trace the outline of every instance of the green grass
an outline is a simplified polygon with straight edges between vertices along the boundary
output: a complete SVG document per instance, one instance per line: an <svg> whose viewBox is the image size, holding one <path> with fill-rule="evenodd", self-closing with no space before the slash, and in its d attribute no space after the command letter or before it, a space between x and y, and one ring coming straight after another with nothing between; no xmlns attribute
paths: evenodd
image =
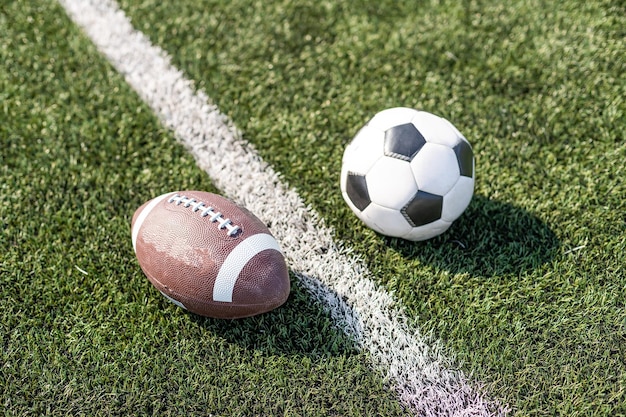
<svg viewBox="0 0 626 417"><path fill-rule="evenodd" d="M487 382L489 389L523 414L570 415L625 413L626 365L623 347L626 340L626 315L624 308L626 232L624 190L626 68L624 62L624 8L621 2L562 2L557 6L542 1L490 2L423 2L418 5L393 2L228 2L199 3L190 0L171 5L153 1L122 1L135 24L174 57L174 61L230 115L267 160L336 228L338 236L361 252L383 285L396 293L418 324L442 337L474 376ZM422 108L451 119L473 144L477 159L476 200L448 233L430 242L417 244L383 238L364 228L347 210L337 186L343 148L359 127L379 109L400 105Z"/></svg>
<svg viewBox="0 0 626 417"><path fill-rule="evenodd" d="M335 228L337 237L364 257L380 284L394 292L421 330L433 332L473 376L520 415L626 415L626 184L626 60L626 8L622 1L562 1L557 5L538 0L397 3L389 1L177 1L124 0L120 3L138 28L173 56L174 63L208 93L266 159ZM216 189L176 142L53 2L0 3L0 219L4 230L0 237L0 400L6 414L191 414L210 411L224 414L355 415L400 415L403 411L377 375L368 369L365 355L333 327L327 314L296 284L288 304L275 313L236 323L196 318L167 303L152 288L135 263L130 242L129 221L135 208L148 198L171 189ZM477 184L474 202L446 234L422 244L381 237L359 223L342 200L337 184L343 148L364 121L381 109L400 105L421 108L449 118L472 143L476 156Z"/></svg>
<svg viewBox="0 0 626 417"><path fill-rule="evenodd" d="M199 415L211 412L219 414L361 415L363 411L383 410L384 414L399 415L403 413L393 394L369 368L366 356L356 351L351 341L333 327L329 317L296 283L288 307L267 315L235 323L201 318L185 313L165 300L151 286L136 264L130 240L130 219L135 209L150 197L171 189L214 189L209 180L114 71L53 3L45 2L3 4L1 8L0 83L1 94L0 215L3 230L0 236L0 407L5 415Z"/></svg>

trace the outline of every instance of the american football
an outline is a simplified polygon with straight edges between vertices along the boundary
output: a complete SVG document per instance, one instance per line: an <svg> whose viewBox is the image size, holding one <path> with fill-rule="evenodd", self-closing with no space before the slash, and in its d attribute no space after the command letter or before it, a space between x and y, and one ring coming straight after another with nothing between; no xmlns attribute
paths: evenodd
<svg viewBox="0 0 626 417"><path fill-rule="evenodd" d="M391 0L261 1L239 0L0 0L0 403L8 416L81 415L485 417L552 416L626 417L626 0L559 0L557 8L542 0L395 1Z"/></svg>
<svg viewBox="0 0 626 417"><path fill-rule="evenodd" d="M137 209L132 218L132 243L141 268L152 284L167 298L175 304L196 314L215 318L232 319L256 315L275 309L285 302L291 290L287 265L278 244L264 223L246 209L219 195L198 191L182 191L164 194L145 203Z"/></svg>

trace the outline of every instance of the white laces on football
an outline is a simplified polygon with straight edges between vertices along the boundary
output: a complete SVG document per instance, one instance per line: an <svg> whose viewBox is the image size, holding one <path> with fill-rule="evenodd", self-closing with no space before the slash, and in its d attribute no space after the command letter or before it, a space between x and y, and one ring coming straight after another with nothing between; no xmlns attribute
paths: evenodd
<svg viewBox="0 0 626 417"><path fill-rule="evenodd" d="M222 229L226 228L228 230L227 235L229 236L233 236L239 232L240 228L239 226L232 224L231 220L227 218L224 218L221 212L216 212L213 207L207 206L205 203L183 195L175 194L168 201L168 203L176 203L176 205L184 204L185 209L186 208L192 207L193 212L201 211L200 215L203 217L211 216L208 219L212 222L218 222L218 229Z"/></svg>

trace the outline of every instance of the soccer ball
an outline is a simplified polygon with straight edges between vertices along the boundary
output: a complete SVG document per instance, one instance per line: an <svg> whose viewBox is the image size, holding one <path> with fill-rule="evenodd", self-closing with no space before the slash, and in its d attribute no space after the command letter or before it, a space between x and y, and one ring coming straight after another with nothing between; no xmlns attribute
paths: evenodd
<svg viewBox="0 0 626 417"><path fill-rule="evenodd" d="M343 156L340 186L344 199L357 216L369 227L382 234L414 241L426 240L442 233L462 214L469 204L473 195L475 163L471 145L448 120L427 112L403 107L386 109L378 113L363 126L346 148Z"/></svg>

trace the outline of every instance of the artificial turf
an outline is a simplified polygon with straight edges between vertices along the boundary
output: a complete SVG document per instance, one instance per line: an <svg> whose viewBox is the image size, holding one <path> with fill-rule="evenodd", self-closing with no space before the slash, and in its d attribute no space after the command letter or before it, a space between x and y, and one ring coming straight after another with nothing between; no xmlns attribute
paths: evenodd
<svg viewBox="0 0 626 417"><path fill-rule="evenodd" d="M134 210L146 200L167 190L200 189L217 192L208 178L108 64L54 2L4 3L0 8L0 93L1 97L0 210L2 229L0 236L0 400L3 415L360 415L364 412L403 415L404 411L379 375L371 371L366 356L332 324L329 314L295 282L288 306L270 314L242 321L221 321L196 317L167 302L148 282L136 263L130 239L130 220Z"/></svg>
<svg viewBox="0 0 626 417"><path fill-rule="evenodd" d="M626 413L626 327L625 296L626 233L624 171L626 120L625 7L621 1L564 2L554 3L537 0L438 2L306 1L259 2L251 1L212 2L182 1L174 5L150 0L125 0L120 3L135 25L172 56L174 62L230 116L262 154L336 230L336 235L363 256L381 284L393 291L419 326L439 336L473 376L487 383L488 390L522 415L614 415ZM472 143L476 157L477 179L474 202L446 234L422 244L382 237L365 228L348 210L337 187L343 148L362 124L377 111L394 106L416 107L449 118Z"/></svg>
<svg viewBox="0 0 626 417"><path fill-rule="evenodd" d="M228 114L263 156L335 229L337 238L364 258L380 284L394 293L417 326L441 340L466 371L519 415L626 415L626 213L624 177L626 118L625 8L622 1L564 1L557 4L536 0L397 3L390 1L177 1L124 0L120 3L135 25L172 56L174 62ZM0 237L0 400L6 414L172 414L399 415L405 412L377 374L369 369L366 356L334 328L327 313L296 282L288 305L274 313L238 323L196 318L169 304L148 284L133 257L128 224L135 208L152 196L174 189L215 189L209 180L54 2L30 1L0 3L0 220L4 229ZM342 150L361 125L378 110L396 106L417 107L449 118L475 147L477 180L474 201L445 235L417 244L380 236L364 227L343 203L338 184Z"/></svg>

